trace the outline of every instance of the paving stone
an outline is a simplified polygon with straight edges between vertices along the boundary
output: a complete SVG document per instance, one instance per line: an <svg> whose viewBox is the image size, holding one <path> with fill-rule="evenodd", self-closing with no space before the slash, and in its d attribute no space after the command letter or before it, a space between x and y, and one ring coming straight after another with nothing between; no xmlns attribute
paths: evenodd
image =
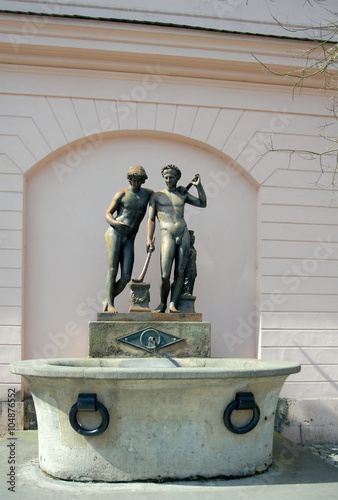
<svg viewBox="0 0 338 500"><path fill-rule="evenodd" d="M317 443L313 444L301 445L313 454L313 455L317 456L326 462L334 467L338 468L338 454L337 452L338 448L338 444L322 443Z"/></svg>

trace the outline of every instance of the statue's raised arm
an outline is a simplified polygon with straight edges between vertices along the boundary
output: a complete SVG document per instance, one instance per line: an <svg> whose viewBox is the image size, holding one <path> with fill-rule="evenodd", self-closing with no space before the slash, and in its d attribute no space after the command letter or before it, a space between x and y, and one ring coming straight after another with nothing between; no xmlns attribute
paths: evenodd
<svg viewBox="0 0 338 500"><path fill-rule="evenodd" d="M201 183L201 179L199 174L196 174L195 176L190 183L190 185L194 185L197 189L198 194L198 198L192 195L188 192L187 194L186 203L202 208L205 208L207 205L207 199L206 194L203 187Z"/></svg>

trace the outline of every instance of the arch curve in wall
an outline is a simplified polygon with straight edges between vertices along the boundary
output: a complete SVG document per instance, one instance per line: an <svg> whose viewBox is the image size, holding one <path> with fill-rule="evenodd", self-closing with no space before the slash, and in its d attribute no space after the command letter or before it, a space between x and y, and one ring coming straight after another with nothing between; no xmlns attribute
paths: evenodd
<svg viewBox="0 0 338 500"><path fill-rule="evenodd" d="M24 301L25 358L39 357L86 356L88 341L87 321L95 320L103 299L107 266L103 237L106 227L104 214L115 192L127 185L126 172L130 165L138 163L146 168L148 179L145 185L157 191L164 187L160 171L162 166L168 163L178 164L182 171L182 185L186 185L196 173L200 173L208 198L208 207L202 210L187 205L185 215L189 228L195 230L198 255L198 277L196 283L196 310L203 313L203 320L212 322L212 355L223 357L256 357L257 323L247 322L254 309L256 289L256 207L257 183L238 165L221 151L200 141L177 134L150 130L128 130L106 132L79 139L58 149L37 163L26 175ZM159 245L147 273L151 286L151 308L158 304L159 260ZM137 236L134 273L138 274L143 265L145 256L145 219ZM116 301L119 312L126 312L130 306L126 289Z"/></svg>
<svg viewBox="0 0 338 500"><path fill-rule="evenodd" d="M60 178L67 173L78 167L81 163L83 158L87 156L104 141L117 138L135 138L149 137L160 138L185 143L209 152L214 155L222 159L232 170L233 175L242 175L250 183L258 189L260 185L258 181L239 163L223 151L207 143L188 136L174 133L154 130L145 130L136 129L134 130L124 130L99 132L77 139L58 148L29 168L25 173L27 177L51 161L55 161L55 171L59 173ZM60 164L57 159L61 155L66 152L70 155L66 159L66 163Z"/></svg>

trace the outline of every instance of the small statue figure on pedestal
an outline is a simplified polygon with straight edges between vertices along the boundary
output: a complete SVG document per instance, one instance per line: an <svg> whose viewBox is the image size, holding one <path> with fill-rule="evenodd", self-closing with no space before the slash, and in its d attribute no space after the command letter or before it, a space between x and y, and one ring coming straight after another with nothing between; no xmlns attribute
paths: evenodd
<svg viewBox="0 0 338 500"><path fill-rule="evenodd" d="M189 255L185 270L184 276L184 280L181 295L193 295L193 291L195 280L197 276L197 265L196 267L197 252L194 246L195 240L194 231L189 230L190 240L190 248Z"/></svg>

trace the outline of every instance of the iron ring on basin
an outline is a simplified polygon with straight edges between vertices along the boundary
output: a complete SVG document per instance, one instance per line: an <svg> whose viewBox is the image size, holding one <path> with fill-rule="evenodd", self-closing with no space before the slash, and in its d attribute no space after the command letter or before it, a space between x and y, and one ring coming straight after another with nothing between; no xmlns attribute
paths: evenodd
<svg viewBox="0 0 338 500"><path fill-rule="evenodd" d="M103 404L102 404L96 400L96 394L79 394L77 403L72 406L69 413L69 420L72 427L76 432L82 435L87 436L97 436L103 433L107 428L109 424L109 413ZM80 412L94 412L98 411L100 414L102 419L101 423L97 428L91 429L87 429L81 426L78 422L77 417L77 413Z"/></svg>
<svg viewBox="0 0 338 500"><path fill-rule="evenodd" d="M223 418L224 424L228 430L236 434L244 434L249 432L256 427L259 421L260 417L260 410L254 399L254 395L250 392L237 392L235 400L230 403L227 407L224 412ZM231 415L234 410L252 410L253 414L251 421L247 424L243 426L239 427L234 425L231 420Z"/></svg>

